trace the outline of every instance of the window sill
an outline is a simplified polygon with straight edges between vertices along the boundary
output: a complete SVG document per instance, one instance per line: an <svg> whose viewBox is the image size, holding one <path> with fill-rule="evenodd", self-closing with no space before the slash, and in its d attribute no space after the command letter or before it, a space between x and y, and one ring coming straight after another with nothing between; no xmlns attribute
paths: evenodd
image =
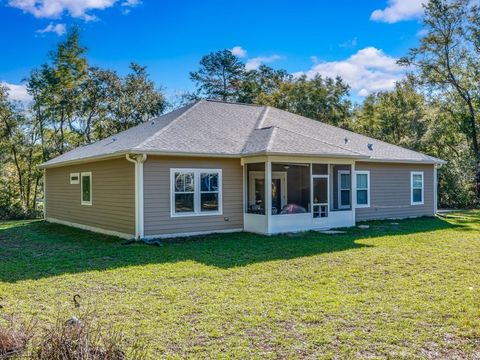
<svg viewBox="0 0 480 360"><path fill-rule="evenodd" d="M222 216L223 214L223 212L206 212L204 213L189 213L179 214L171 213L171 218L175 218L194 217L213 216Z"/></svg>

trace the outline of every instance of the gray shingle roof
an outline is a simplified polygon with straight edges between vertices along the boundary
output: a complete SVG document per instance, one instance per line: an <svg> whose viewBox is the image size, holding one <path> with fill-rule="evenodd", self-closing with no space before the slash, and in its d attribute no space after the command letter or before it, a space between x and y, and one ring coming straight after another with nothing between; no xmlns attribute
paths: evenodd
<svg viewBox="0 0 480 360"><path fill-rule="evenodd" d="M91 144L76 148L41 165L46 167L63 163L130 153L151 153L159 154L229 156L242 157L263 154L274 154L362 158L378 161L437 163L444 163L440 159L393 145L281 110L269 107L205 100L201 100L191 105L186 106L122 132Z"/></svg>

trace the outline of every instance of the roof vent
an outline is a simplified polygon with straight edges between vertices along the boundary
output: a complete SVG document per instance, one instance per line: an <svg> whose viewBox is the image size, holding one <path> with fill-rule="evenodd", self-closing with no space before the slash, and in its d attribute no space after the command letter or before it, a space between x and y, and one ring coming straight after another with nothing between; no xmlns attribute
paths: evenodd
<svg viewBox="0 0 480 360"><path fill-rule="evenodd" d="M346 144L350 141L349 140L346 136L344 139L345 144Z"/></svg>
<svg viewBox="0 0 480 360"><path fill-rule="evenodd" d="M153 121L152 120L151 125L155 125L155 121Z"/></svg>
<svg viewBox="0 0 480 360"><path fill-rule="evenodd" d="M373 151L373 144L372 143L368 143L368 145L367 146L370 151Z"/></svg>

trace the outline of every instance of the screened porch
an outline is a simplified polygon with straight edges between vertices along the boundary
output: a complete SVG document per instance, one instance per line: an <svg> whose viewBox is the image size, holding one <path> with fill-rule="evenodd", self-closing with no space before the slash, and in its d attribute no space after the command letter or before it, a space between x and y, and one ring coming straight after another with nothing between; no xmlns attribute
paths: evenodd
<svg viewBox="0 0 480 360"><path fill-rule="evenodd" d="M327 229L337 227L352 226L354 222L354 211L352 191L354 187L352 174L354 170L354 164L351 160L338 163L319 159L314 162L285 161L281 159L273 159L264 161L248 161L244 163L245 205L245 230L265 234L316 229Z"/></svg>

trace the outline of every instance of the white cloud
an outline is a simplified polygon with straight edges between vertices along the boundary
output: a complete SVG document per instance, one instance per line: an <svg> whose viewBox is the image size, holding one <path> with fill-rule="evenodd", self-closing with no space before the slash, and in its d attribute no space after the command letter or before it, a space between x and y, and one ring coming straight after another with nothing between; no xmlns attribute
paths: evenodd
<svg viewBox="0 0 480 360"><path fill-rule="evenodd" d="M4 86L8 88L8 93L10 101L11 100L20 101L26 103L32 100L31 96L28 94L26 86L21 84L12 84L5 82L0 82L0 85Z"/></svg>
<svg viewBox="0 0 480 360"><path fill-rule="evenodd" d="M374 47L368 47L360 50L345 60L337 61L314 63L311 69L305 72L301 72L294 74L297 76L304 74L309 78L313 78L317 74L327 77L334 77L339 76L360 96L365 96L373 92L392 89L397 81L403 77L404 73L403 69L396 63L396 59L383 53L383 51Z"/></svg>
<svg viewBox="0 0 480 360"><path fill-rule="evenodd" d="M240 57L238 58L243 58L247 56L247 51L240 46L235 46L229 51L234 55Z"/></svg>
<svg viewBox="0 0 480 360"><path fill-rule="evenodd" d="M357 43L358 43L356 36L354 39L348 40L340 44L339 43L339 47L344 48L348 48L352 49L357 47Z"/></svg>
<svg viewBox="0 0 480 360"><path fill-rule="evenodd" d="M121 3L122 9L123 7L122 14L124 14L125 15L130 13L131 12L131 8L135 7L141 4L142 2L139 0L126 0Z"/></svg>
<svg viewBox="0 0 480 360"><path fill-rule="evenodd" d="M89 11L96 10L103 10L113 6L120 0L9 0L8 4L12 7L17 8L38 18L50 18L54 19L62 17L65 13L74 18L80 18L86 21L91 21L96 19L96 15L89 14ZM133 7L140 4L140 0L126 0L121 3L121 7Z"/></svg>
<svg viewBox="0 0 480 360"><path fill-rule="evenodd" d="M258 69L258 67L262 64L266 63L270 63L278 60L282 58L278 55L272 55L270 56L261 56L250 59L246 62L246 69L249 70L253 70Z"/></svg>
<svg viewBox="0 0 480 360"><path fill-rule="evenodd" d="M404 20L408 20L420 17L424 14L423 5L427 0L388 0L388 5L384 10L378 9L373 11L370 17L371 20L384 22L389 23L395 23Z"/></svg>
<svg viewBox="0 0 480 360"><path fill-rule="evenodd" d="M66 32L66 25L64 24L56 24L50 23L46 28L35 31L42 34L45 33L53 32L60 36L64 35Z"/></svg>

